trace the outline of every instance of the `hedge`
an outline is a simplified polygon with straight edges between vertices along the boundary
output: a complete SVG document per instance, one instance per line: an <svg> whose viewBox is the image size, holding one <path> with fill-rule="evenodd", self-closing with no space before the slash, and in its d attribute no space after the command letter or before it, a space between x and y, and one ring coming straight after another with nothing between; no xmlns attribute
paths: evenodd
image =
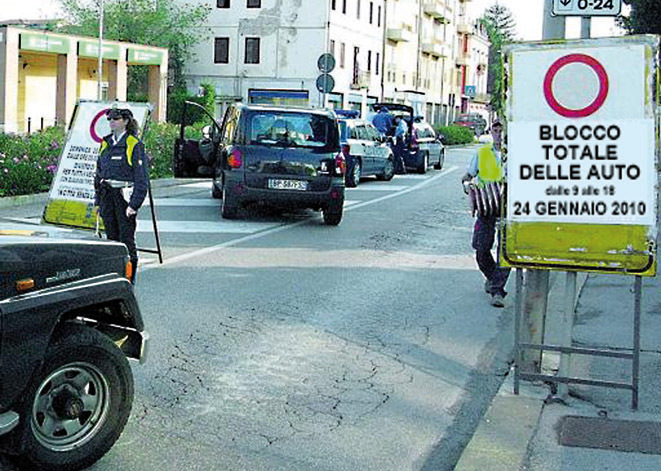
<svg viewBox="0 0 661 471"><path fill-rule="evenodd" d="M444 137L443 141L445 145L453 145L468 144L474 142L475 138L474 132L467 127L451 125L453 126L435 126L434 128L437 134L442 134Z"/></svg>
<svg viewBox="0 0 661 471"><path fill-rule="evenodd" d="M31 194L48 191L57 168L65 137L64 127L51 127L27 136L0 134L0 197ZM174 143L179 131L178 125L167 123L152 123L143 136L146 152L150 161L150 179L173 177L172 170ZM187 132L188 137L201 135L196 127Z"/></svg>

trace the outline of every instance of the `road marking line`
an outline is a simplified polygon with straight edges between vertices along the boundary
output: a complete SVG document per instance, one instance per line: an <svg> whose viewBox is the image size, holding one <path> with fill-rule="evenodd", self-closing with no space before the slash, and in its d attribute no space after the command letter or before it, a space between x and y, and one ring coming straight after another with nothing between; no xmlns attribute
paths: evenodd
<svg viewBox="0 0 661 471"><path fill-rule="evenodd" d="M157 226L159 233L235 233L239 234L254 233L273 227L279 223L268 223L232 221L232 222L223 220L213 221L185 221L157 220ZM137 220L137 232L153 232L152 220Z"/></svg>
<svg viewBox="0 0 661 471"><path fill-rule="evenodd" d="M166 260L162 264L145 266L141 271L147 271L154 268L159 268L168 266L194 258L213 253L226 248L288 230L310 222L310 220L306 219L290 224L284 223L278 227L274 227L258 233L249 235L191 252L179 255ZM408 193L427 185L442 177L451 173L458 169L459 167L453 166L432 177L405 190L351 206L344 211L346 211L376 203Z"/></svg>
<svg viewBox="0 0 661 471"><path fill-rule="evenodd" d="M366 184L359 184L358 187L352 188L346 188L346 190L350 192L361 191L400 191L408 187L404 185L392 185L388 186L387 184L374 184L368 183Z"/></svg>

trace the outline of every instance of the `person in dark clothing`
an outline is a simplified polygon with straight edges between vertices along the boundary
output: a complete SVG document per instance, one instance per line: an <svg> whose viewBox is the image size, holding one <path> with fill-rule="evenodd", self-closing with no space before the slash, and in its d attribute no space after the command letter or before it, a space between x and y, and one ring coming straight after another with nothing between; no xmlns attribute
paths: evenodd
<svg viewBox="0 0 661 471"><path fill-rule="evenodd" d="M383 106L379 110L377 114L372 118L372 123L380 133L384 136L388 135L392 135L392 131L393 119L387 107Z"/></svg>
<svg viewBox="0 0 661 471"><path fill-rule="evenodd" d="M404 154L407 150L408 128L408 124L404 118L400 116L396 116L394 121L395 129L394 133L395 141L393 152L395 161L394 170L396 174L405 174L406 170Z"/></svg>
<svg viewBox="0 0 661 471"><path fill-rule="evenodd" d="M113 108L106 113L112 133L104 137L101 145L95 177L95 205L103 222L107 238L124 243L128 248L132 269L130 282L134 283L137 270L138 260L135 238L137 213L147 194L149 186L148 165L142 141L137 137L138 125L130 110Z"/></svg>
<svg viewBox="0 0 661 471"><path fill-rule="evenodd" d="M509 268L500 267L493 257L491 253L495 240L499 213L495 211L488 211L486 215L478 212L473 232L472 245L476 252L476 260L479 268L485 278L485 290L491 297L491 304L496 307L504 307L504 299L506 295L505 286L510 272ZM479 147L470 162L466 173L462 178L466 190L466 184L474 181L477 188L484 188L486 185L503 182L505 174L501 148L503 125L497 119L492 125L493 144L487 144Z"/></svg>

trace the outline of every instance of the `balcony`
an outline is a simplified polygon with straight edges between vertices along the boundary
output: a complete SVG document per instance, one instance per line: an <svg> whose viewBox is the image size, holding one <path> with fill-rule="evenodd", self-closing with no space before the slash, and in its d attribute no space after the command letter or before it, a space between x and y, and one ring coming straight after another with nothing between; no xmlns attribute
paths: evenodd
<svg viewBox="0 0 661 471"><path fill-rule="evenodd" d="M353 77L352 83L350 84L350 88L354 90L363 89L369 88L371 80L371 71L358 71L357 75Z"/></svg>
<svg viewBox="0 0 661 471"><path fill-rule="evenodd" d="M430 38L422 40L421 48L423 52L437 57L449 57L449 48L447 45Z"/></svg>
<svg viewBox="0 0 661 471"><path fill-rule="evenodd" d="M468 23L464 20L460 20L460 21L457 25L457 32L463 34L472 34L473 32L473 25Z"/></svg>
<svg viewBox="0 0 661 471"><path fill-rule="evenodd" d="M469 53L462 52L457 56L456 60L456 64L462 66L467 66L471 65L471 54Z"/></svg>
<svg viewBox="0 0 661 471"><path fill-rule="evenodd" d="M425 0L423 4L423 9L424 13L437 19L446 22L450 22L450 16L447 12L446 8L443 2L439 0Z"/></svg>
<svg viewBox="0 0 661 471"><path fill-rule="evenodd" d="M387 39L397 42L409 42L413 40L414 36L410 27L407 28L406 25L401 24L399 27L393 28L387 28L386 35Z"/></svg>

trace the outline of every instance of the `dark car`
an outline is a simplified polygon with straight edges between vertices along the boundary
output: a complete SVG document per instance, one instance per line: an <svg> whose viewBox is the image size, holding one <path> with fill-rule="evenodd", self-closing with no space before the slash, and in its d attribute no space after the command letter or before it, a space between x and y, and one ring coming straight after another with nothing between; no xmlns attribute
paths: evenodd
<svg viewBox="0 0 661 471"><path fill-rule="evenodd" d="M131 283L128 251L123 244L95 239L87 240L51 239L38 232L26 237L25 232L0 230L0 382L0 451L18 457L23 469L64 471L87 468L104 455L120 436L129 417L134 394L132 373L127 357L143 361L148 338Z"/></svg>
<svg viewBox="0 0 661 471"><path fill-rule="evenodd" d="M202 140L185 138L185 119L187 107L200 107L194 103L186 102L179 137L176 141L174 163L175 177L202 177L211 178L212 197L222 199L221 212L223 218L234 219L240 208L252 203L262 203L285 208L310 208L322 211L324 222L329 225L339 225L343 214L346 162L341 150L336 116L333 111L236 104L229 107L220 126L209 114L210 123Z"/></svg>
<svg viewBox="0 0 661 471"><path fill-rule="evenodd" d="M338 118L342 150L347 163L346 186L351 187L356 187L362 177L375 176L380 180L390 181L394 175L394 161L393 154L386 137L381 135L373 125L365 120Z"/></svg>
<svg viewBox="0 0 661 471"><path fill-rule="evenodd" d="M414 109L408 105L389 103L376 103L369 106L372 112L377 113L381 108L385 106L393 116L400 116L407 122L409 129L408 137L404 154L404 162L407 169L414 170L420 173L425 173L431 164L437 169L442 169L445 159L445 148L441 141L441 137L437 136L431 125L425 121L423 117L414 115Z"/></svg>
<svg viewBox="0 0 661 471"><path fill-rule="evenodd" d="M485 118L478 113L465 113L459 115L453 123L454 125L466 127L472 130L477 138L485 132L487 126L487 122Z"/></svg>

